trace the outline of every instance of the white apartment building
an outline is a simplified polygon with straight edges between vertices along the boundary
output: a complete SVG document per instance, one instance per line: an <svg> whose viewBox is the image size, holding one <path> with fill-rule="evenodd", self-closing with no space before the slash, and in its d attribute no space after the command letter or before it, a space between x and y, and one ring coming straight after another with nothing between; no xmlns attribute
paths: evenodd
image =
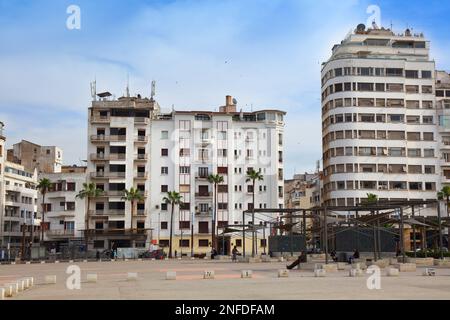
<svg viewBox="0 0 450 320"><path fill-rule="evenodd" d="M222 231L227 227L233 230L233 225L238 226L243 224L242 212L252 208L252 187L250 182L246 182L246 174L249 169L260 170L265 180L256 183L255 208L282 208L284 203L283 178L283 146L284 112L277 110L263 110L252 112L236 112L236 105L231 96L227 96L226 104L218 112L206 111L175 111L170 114L161 114L152 122L151 185L151 214L152 228L159 231L153 234L160 244L168 245L170 228L170 206L165 205L162 200L167 191L176 191L181 193L183 205L176 208L174 220L174 249L179 253L190 253L192 246L195 253L209 253L211 249L212 219L214 204L214 186L206 180L209 174L218 174L224 177L224 182L218 186L216 225L218 252L222 253L222 246L225 245L225 253L229 253L235 244L242 251L242 232L227 233L222 239ZM265 243L263 235L269 236L269 224L257 232L258 253L263 251ZM256 214L255 225L264 226L264 222L276 218ZM251 236L248 232L246 243L246 251L251 250ZM251 216L247 214L245 224L251 223ZM191 243L192 227L194 231L193 243Z"/></svg>
<svg viewBox="0 0 450 320"><path fill-rule="evenodd" d="M48 178L52 183L51 189L46 193L45 200L46 211L45 218L46 225L45 238L48 247L55 248L58 253L62 246L67 246L72 243L84 243L85 218L86 204L87 200L78 198L77 195L83 188L83 184L86 183L86 167L62 166L60 173L51 173L39 175L39 179ZM42 209L42 195L39 194L38 201L38 207Z"/></svg>
<svg viewBox="0 0 450 320"><path fill-rule="evenodd" d="M450 74L444 71L436 71L436 102L439 128L438 127L441 138L439 141L441 153L441 168L442 182L443 186L450 186Z"/></svg>
<svg viewBox="0 0 450 320"><path fill-rule="evenodd" d="M421 34L411 34L410 29L400 35L394 34L391 30L375 28L366 30L365 25L359 25L357 29L339 44L333 47L331 58L323 64L322 71L323 156L324 176L324 200L327 205L350 206L358 204L367 197L367 193L375 193L380 199L393 200L419 200L436 199L436 193L441 188L438 120L435 99L435 63L429 56L430 42Z"/></svg>
<svg viewBox="0 0 450 320"><path fill-rule="evenodd" d="M195 253L210 252L213 188L206 178L210 174L221 174L225 180L219 187L217 220L219 233L226 226L242 224L242 212L251 206L251 189L245 181L248 168L261 169L265 181L256 184L256 208L278 208L283 206L283 123L284 112L276 110L263 110L255 112L236 112L236 106L231 97L227 97L227 103L219 112L197 111L174 111L164 115L153 98L125 97L113 100L110 93L98 94L100 101L93 101L89 116L88 169L88 179L106 192L103 198L91 199L89 217L93 248L110 248L113 242L120 247L147 247L152 243L167 244L169 239L170 207L162 202L168 191L181 192L184 204L175 209L173 249L187 254L193 244ZM140 189L146 199L134 209L135 215L131 217L131 204L122 200L123 190L133 187ZM241 246L241 235L233 234L225 239L228 253L232 245ZM191 242L191 230L194 226L194 243ZM247 239L246 246L251 248L251 240ZM247 215L246 224L252 218Z"/></svg>
<svg viewBox="0 0 450 320"><path fill-rule="evenodd" d="M37 182L37 172L32 173L26 172L22 166L11 162L5 161L1 167L4 167L2 184L1 188L3 192L1 195L2 209L3 213L1 219L1 247L4 251L9 249L11 256L17 256L23 245L26 250L31 240L32 225L34 242L38 242L40 238L40 227L41 221L38 217L37 210L37 192L36 188Z"/></svg>

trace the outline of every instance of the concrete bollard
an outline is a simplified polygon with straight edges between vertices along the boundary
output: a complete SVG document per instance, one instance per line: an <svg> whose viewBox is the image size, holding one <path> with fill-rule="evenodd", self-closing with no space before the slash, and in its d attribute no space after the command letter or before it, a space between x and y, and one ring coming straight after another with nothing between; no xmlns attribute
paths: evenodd
<svg viewBox="0 0 450 320"><path fill-rule="evenodd" d="M70 264L74 263L74 260L69 260L69 263L72 263Z"/></svg>
<svg viewBox="0 0 450 320"><path fill-rule="evenodd" d="M279 270L278 271L278 278L285 278L289 277L289 271L285 269L281 269Z"/></svg>
<svg viewBox="0 0 450 320"><path fill-rule="evenodd" d="M388 268L387 271L387 276L392 277L398 277L400 273L399 269L393 268Z"/></svg>
<svg viewBox="0 0 450 320"><path fill-rule="evenodd" d="M326 275L326 271L323 269L316 269L314 272L314 276L317 277L325 277Z"/></svg>
<svg viewBox="0 0 450 320"><path fill-rule="evenodd" d="M125 262L128 262L130 260L128 259L124 259Z"/></svg>
<svg viewBox="0 0 450 320"><path fill-rule="evenodd" d="M401 272L416 272L416 264L414 263L399 263L393 266L398 269Z"/></svg>
<svg viewBox="0 0 450 320"><path fill-rule="evenodd" d="M5 299L5 295L6 289L4 288L0 288L0 300L4 300Z"/></svg>
<svg viewBox="0 0 450 320"><path fill-rule="evenodd" d="M252 270L242 270L241 273L241 278L252 278Z"/></svg>
<svg viewBox="0 0 450 320"><path fill-rule="evenodd" d="M30 280L29 278L25 278L23 279L24 283L24 289L29 289L30 287Z"/></svg>
<svg viewBox="0 0 450 320"><path fill-rule="evenodd" d="M176 280L176 272L172 271L168 271L166 274L166 280Z"/></svg>
<svg viewBox="0 0 450 320"><path fill-rule="evenodd" d="M89 261L85 259L84 261L83 259L83 263L87 263Z"/></svg>
<svg viewBox="0 0 450 320"><path fill-rule="evenodd" d="M363 271L360 269L350 269L349 272L349 276L352 277L358 277L363 275Z"/></svg>
<svg viewBox="0 0 450 320"><path fill-rule="evenodd" d="M31 263L32 262L28 261L27 260L26 265L30 265Z"/></svg>
<svg viewBox="0 0 450 320"><path fill-rule="evenodd" d="M46 261L42 261L39 263L44 264L46 263Z"/></svg>
<svg viewBox="0 0 450 320"><path fill-rule="evenodd" d="M204 271L203 279L214 279L215 277L215 272L213 271Z"/></svg>
<svg viewBox="0 0 450 320"><path fill-rule="evenodd" d="M19 291L19 286L17 282L15 283L11 283L7 284L7 287L10 287L10 297L12 297L12 296L17 294Z"/></svg>
<svg viewBox="0 0 450 320"><path fill-rule="evenodd" d="M152 257L151 261L155 261L157 259L153 258Z"/></svg>
<svg viewBox="0 0 450 320"><path fill-rule="evenodd" d="M426 268L423 273L423 276L436 276L436 270L433 268Z"/></svg>
<svg viewBox="0 0 450 320"><path fill-rule="evenodd" d="M136 273L128 273L127 276L127 281L136 281L138 277L138 274Z"/></svg>
<svg viewBox="0 0 450 320"><path fill-rule="evenodd" d="M17 281L18 288L18 292L21 292L25 290L25 285L24 280L21 279Z"/></svg>
<svg viewBox="0 0 450 320"><path fill-rule="evenodd" d="M34 285L34 278L32 277L27 278L29 279L30 283L30 287L33 287Z"/></svg>
<svg viewBox="0 0 450 320"><path fill-rule="evenodd" d="M56 284L57 280L56 275L48 275L50 276L45 276L45 284Z"/></svg>
<svg viewBox="0 0 450 320"><path fill-rule="evenodd" d="M142 258L138 258L138 261L141 262L144 260Z"/></svg>
<svg viewBox="0 0 450 320"><path fill-rule="evenodd" d="M61 262L57 260L53 263L58 264Z"/></svg>
<svg viewBox="0 0 450 320"><path fill-rule="evenodd" d="M345 270L347 265L347 263L342 262L338 262L337 265L337 269L340 271Z"/></svg>
<svg viewBox="0 0 450 320"><path fill-rule="evenodd" d="M12 284L9 284L5 285L3 289L4 289L4 296L7 297L13 297L15 293L14 289Z"/></svg>
<svg viewBox="0 0 450 320"><path fill-rule="evenodd" d="M11 265L16 265L16 262L11 262Z"/></svg>
<svg viewBox="0 0 450 320"><path fill-rule="evenodd" d="M278 258L278 262L284 262L284 256L283 258L282 256Z"/></svg>
<svg viewBox="0 0 450 320"><path fill-rule="evenodd" d="M98 279L98 278L97 274L87 274L87 282L90 283L97 283Z"/></svg>

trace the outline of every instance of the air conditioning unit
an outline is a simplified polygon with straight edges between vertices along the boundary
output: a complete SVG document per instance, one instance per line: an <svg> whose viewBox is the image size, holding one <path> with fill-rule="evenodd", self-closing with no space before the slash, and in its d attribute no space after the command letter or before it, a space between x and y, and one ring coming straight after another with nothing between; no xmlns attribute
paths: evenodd
<svg viewBox="0 0 450 320"><path fill-rule="evenodd" d="M157 205L156 204L155 209L159 209L160 207L161 206Z"/></svg>

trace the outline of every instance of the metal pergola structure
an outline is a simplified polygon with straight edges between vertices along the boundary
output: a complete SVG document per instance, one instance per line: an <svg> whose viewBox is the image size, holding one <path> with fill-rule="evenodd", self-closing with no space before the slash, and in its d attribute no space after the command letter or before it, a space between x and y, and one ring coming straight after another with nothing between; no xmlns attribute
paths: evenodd
<svg viewBox="0 0 450 320"><path fill-rule="evenodd" d="M333 225L338 224L339 226L346 225L345 230L355 230L357 235L361 226L372 227L373 233L374 260L381 258L380 225L389 223L398 226L398 234L400 245L400 253L405 263L406 261L404 234L405 223L413 228L413 243L414 257L417 253L416 228L438 230L440 259L443 259L443 227L450 227L450 217L442 218L439 200L407 200L403 201L378 201L374 203L362 203L355 206L323 206L306 209L255 209L243 211L243 225L237 225L232 227L243 229L235 229L231 232L242 232L244 255L245 253L245 238L248 231L252 231L252 240L254 232L261 226L245 225L245 214L251 214L278 213L280 221L273 221L278 218L267 219L275 229L289 232L291 239L291 256L292 254L293 229L300 222L294 222L294 219L302 219L302 228L301 233L304 238L306 248L307 238L307 232L322 234L325 257L328 264L329 245L327 241L343 230L333 231ZM417 209L422 207L432 208L436 207L437 215L432 217L416 216ZM315 225L319 225L306 230L306 222L307 218L313 219ZM348 213L346 219L336 218L331 213ZM411 210L410 218L405 219L405 211ZM347 217L352 213L354 218ZM280 222L287 219L288 223Z"/></svg>

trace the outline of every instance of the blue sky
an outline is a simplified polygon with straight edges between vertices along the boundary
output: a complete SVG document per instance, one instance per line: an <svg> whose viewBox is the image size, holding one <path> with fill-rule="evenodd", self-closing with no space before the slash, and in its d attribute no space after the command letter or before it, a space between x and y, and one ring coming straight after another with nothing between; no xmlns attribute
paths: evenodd
<svg viewBox="0 0 450 320"><path fill-rule="evenodd" d="M226 94L234 95L244 110L263 108L277 108L288 112L286 128L286 175L314 169L316 161L321 158L320 64L329 57L333 45L340 42L358 23L365 23L370 15L365 11L372 4L380 6L382 24L388 28L392 22L395 31L402 32L409 26L416 32L423 32L432 42L432 55L439 69L450 70L450 36L448 38L450 2L433 0L384 1L342 0L338 1L288 0L141 0L116 1L110 0L0 0L0 121L5 122L8 145L24 139L47 145L57 145L64 148L65 164L80 164L80 159L86 159L87 127L87 108L90 102L89 82L96 78L98 91L107 90L119 96L124 93L128 73L130 78L131 93L149 95L151 80L157 80L157 99L163 108L169 109L174 105L176 109L212 109L222 105ZM81 30L66 29L67 7L74 4L81 8Z"/></svg>

